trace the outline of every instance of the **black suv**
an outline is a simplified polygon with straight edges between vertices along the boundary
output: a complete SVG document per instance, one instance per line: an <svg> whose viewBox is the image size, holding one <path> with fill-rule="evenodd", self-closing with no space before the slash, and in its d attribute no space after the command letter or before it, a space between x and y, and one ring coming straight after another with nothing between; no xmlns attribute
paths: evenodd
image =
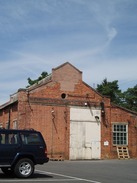
<svg viewBox="0 0 137 183"><path fill-rule="evenodd" d="M18 177L23 178L27 178L31 176L32 176L36 164L42 164L46 163L50 160L47 156L47 149L46 144L40 132L33 130L24 130L0 129L0 167L3 172L8 175L10 174L14 174Z"/></svg>

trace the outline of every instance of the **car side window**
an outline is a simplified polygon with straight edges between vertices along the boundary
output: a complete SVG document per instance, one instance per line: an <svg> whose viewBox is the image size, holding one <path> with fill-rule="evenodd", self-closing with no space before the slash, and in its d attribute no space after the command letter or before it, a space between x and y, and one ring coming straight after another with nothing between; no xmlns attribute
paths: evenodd
<svg viewBox="0 0 137 183"><path fill-rule="evenodd" d="M22 136L21 137L23 144L30 145L37 145L41 144L41 140L40 139L39 134L35 133L24 133L20 135Z"/></svg>
<svg viewBox="0 0 137 183"><path fill-rule="evenodd" d="M18 144L18 134L8 133L0 133L0 144Z"/></svg>

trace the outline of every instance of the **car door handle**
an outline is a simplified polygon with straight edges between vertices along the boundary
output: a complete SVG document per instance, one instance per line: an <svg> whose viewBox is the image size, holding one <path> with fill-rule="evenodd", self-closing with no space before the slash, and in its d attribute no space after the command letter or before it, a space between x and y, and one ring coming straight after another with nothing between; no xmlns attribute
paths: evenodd
<svg viewBox="0 0 137 183"><path fill-rule="evenodd" d="M43 149L43 146L38 147L41 149Z"/></svg>

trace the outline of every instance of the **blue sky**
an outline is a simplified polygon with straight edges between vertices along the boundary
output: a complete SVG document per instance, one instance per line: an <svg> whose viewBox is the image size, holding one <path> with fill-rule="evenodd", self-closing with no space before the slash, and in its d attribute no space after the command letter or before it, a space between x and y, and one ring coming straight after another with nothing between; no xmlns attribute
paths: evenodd
<svg viewBox="0 0 137 183"><path fill-rule="evenodd" d="M68 61L69 62L83 72L83 80L92 87L100 84L105 77L110 81L118 80L119 87L123 91L130 87L134 87L137 83L137 0L0 0L0 105L8 101L9 101L10 95L16 92L20 88L24 88L28 85L27 78L37 79L44 70L51 74L52 69Z"/></svg>

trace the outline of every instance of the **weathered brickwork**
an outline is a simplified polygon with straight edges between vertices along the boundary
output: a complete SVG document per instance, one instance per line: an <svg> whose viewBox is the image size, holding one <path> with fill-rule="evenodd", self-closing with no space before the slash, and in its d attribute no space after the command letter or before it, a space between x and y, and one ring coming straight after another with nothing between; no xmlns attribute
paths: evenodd
<svg viewBox="0 0 137 183"><path fill-rule="evenodd" d="M13 103L15 104L13 105L8 106L1 110L0 111L0 126L3 127L8 127L9 124L13 129L14 127L13 125L16 120L17 122L18 109L18 105L17 103Z"/></svg>
<svg viewBox="0 0 137 183"><path fill-rule="evenodd" d="M82 80L82 72L80 71L69 63L66 63L52 70L52 74L46 79L42 81L37 84L26 89L19 89L17 93L17 100L8 103L0 107L0 125L4 127L9 124L11 128L15 128L15 121L17 121L17 128L32 128L41 131L47 143L49 156L52 158L59 157L69 159L70 133L70 106L79 106L83 107L87 106L87 108L93 107L95 108L97 107L101 109L101 158L117 158L116 146L113 145L112 134L112 125L115 123L124 123L128 124L128 145L131 157L136 158L137 156L137 114L133 112L128 111L117 106L112 105L109 98L104 97L98 93L92 88L84 82ZM105 104L104 105L104 109L102 109L101 103ZM104 145L106 141L109 145Z"/></svg>

